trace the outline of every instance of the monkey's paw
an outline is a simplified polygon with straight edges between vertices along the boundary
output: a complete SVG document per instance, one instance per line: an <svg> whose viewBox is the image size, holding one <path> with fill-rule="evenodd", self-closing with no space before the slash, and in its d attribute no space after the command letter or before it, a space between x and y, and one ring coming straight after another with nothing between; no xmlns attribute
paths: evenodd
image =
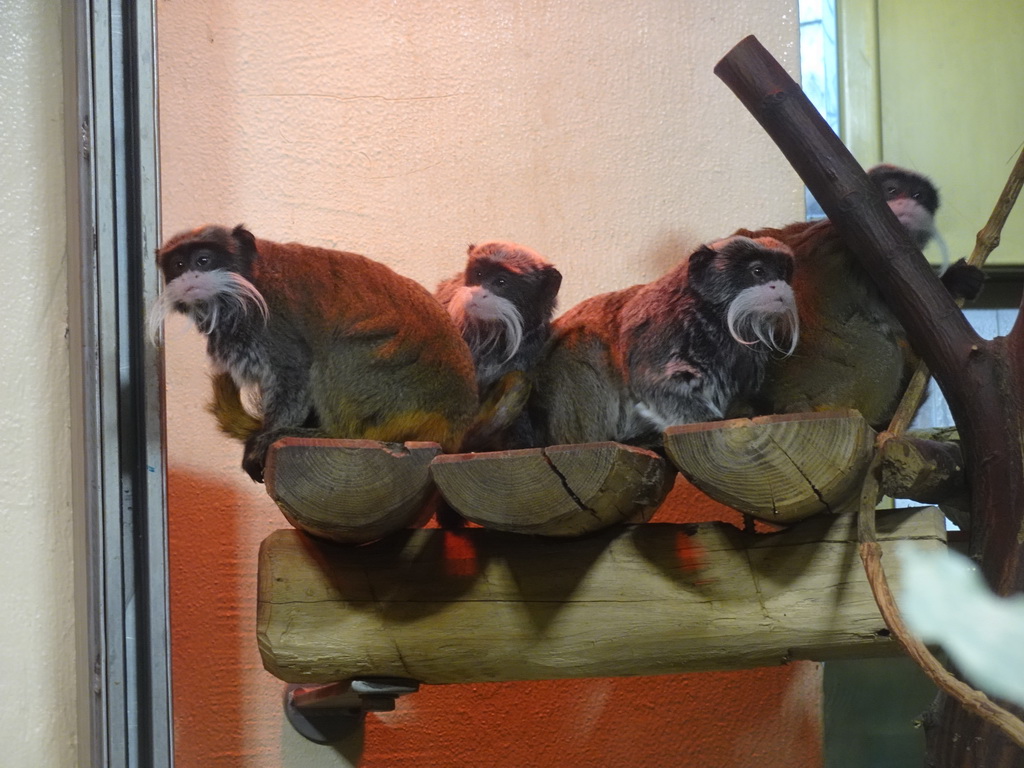
<svg viewBox="0 0 1024 768"><path fill-rule="evenodd" d="M979 295L984 283L984 272L979 268L967 263L966 259L961 258L950 266L941 276L941 281L951 295L957 299L973 300Z"/></svg>

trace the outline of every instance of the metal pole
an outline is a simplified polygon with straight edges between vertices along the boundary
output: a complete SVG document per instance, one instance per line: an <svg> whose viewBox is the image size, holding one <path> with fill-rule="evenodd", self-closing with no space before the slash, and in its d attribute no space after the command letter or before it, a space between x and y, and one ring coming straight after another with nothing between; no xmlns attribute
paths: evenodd
<svg viewBox="0 0 1024 768"><path fill-rule="evenodd" d="M79 689L80 694L79 765L100 768L170 768L172 757L162 386L157 351L145 344L144 312L157 290L158 278L153 257L159 234L155 49L155 11L152 3L108 2L64 3L65 96L67 135L69 314L72 381L73 499L75 523Z"/></svg>

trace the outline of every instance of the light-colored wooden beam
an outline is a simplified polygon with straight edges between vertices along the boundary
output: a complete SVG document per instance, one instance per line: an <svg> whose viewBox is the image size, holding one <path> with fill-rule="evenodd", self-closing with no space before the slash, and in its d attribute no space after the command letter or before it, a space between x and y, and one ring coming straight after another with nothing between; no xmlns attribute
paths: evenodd
<svg viewBox="0 0 1024 768"><path fill-rule="evenodd" d="M583 538L562 540L479 529L401 531L381 541L357 547L318 542L294 530L275 531L263 543L259 557L258 640L266 669L287 682L322 682L377 675L408 677L426 684L655 674L779 665L794 659L822 659L898 652L888 637L856 555L856 529L846 515L814 517L780 533L754 534L720 523L693 525L651 524L615 527ZM887 552L896 540L914 539L927 548L945 546L944 518L933 508L880 512L879 536ZM894 557L885 560L891 577L898 585L899 571Z"/></svg>
<svg viewBox="0 0 1024 768"><path fill-rule="evenodd" d="M428 442L388 443L366 440L303 438L288 437L275 442L268 453L265 475L266 490L291 524L313 535L341 543L360 543L374 540L417 522L422 516L425 502L433 488L429 467L431 462L441 451L439 444Z"/></svg>
<svg viewBox="0 0 1024 768"><path fill-rule="evenodd" d="M483 453L444 455L436 457L431 464L431 474L441 494L466 519L495 530L553 536L580 536L624 521L639 522L649 519L672 488L676 473L666 460L651 451L611 442Z"/></svg>
<svg viewBox="0 0 1024 768"><path fill-rule="evenodd" d="M875 433L856 410L774 415L668 427L664 436L666 453L688 480L712 498L747 514L777 525L787 525L816 514L847 512L857 507L865 471L872 456Z"/></svg>

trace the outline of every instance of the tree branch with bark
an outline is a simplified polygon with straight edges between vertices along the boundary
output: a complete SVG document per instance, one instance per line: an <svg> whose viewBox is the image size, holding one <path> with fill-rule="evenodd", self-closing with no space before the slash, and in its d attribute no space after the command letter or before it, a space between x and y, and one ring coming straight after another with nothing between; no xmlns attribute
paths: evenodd
<svg viewBox="0 0 1024 768"><path fill-rule="evenodd" d="M1024 319L1024 310L1008 336L984 341L972 328L854 158L781 65L752 36L742 40L714 69L779 147L876 284L904 328L915 351L931 369L950 406L962 443L971 499L970 551L994 591L1003 596L1024 590ZM932 764L941 768L956 766L1020 766L1024 752L997 726L951 698L946 701L930 740Z"/></svg>

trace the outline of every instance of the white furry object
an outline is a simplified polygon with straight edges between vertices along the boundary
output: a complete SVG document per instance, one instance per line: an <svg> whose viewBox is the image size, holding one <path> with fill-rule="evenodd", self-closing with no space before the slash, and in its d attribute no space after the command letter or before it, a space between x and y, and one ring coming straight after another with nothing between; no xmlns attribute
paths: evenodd
<svg viewBox="0 0 1024 768"><path fill-rule="evenodd" d="M795 350L799 336L799 322L792 288L785 281L777 280L762 285L752 286L741 291L730 304L727 313L727 326L732 337L741 344L752 345L761 342L771 349L788 356ZM787 349L782 347L779 336L790 343Z"/></svg>
<svg viewBox="0 0 1024 768"><path fill-rule="evenodd" d="M991 592L971 560L953 551L942 550L930 551L904 541L897 550L902 574L899 607L910 630L923 641L941 644L964 675L978 688L1024 707L1024 593L1003 599Z"/></svg>
<svg viewBox="0 0 1024 768"><path fill-rule="evenodd" d="M449 314L462 333L475 356L503 345L504 362L510 360L518 350L523 340L523 322L521 314L512 302L479 286L461 286L454 293L448 305Z"/></svg>
<svg viewBox="0 0 1024 768"><path fill-rule="evenodd" d="M220 269L207 271L191 270L182 274L167 284L150 309L147 320L148 336L156 344L162 326L179 304L187 307L186 314L197 326L201 332L208 333L216 327L221 307L234 302L242 312L248 312L252 308L259 312L264 322L269 318L269 310L265 299L254 285L236 272Z"/></svg>

